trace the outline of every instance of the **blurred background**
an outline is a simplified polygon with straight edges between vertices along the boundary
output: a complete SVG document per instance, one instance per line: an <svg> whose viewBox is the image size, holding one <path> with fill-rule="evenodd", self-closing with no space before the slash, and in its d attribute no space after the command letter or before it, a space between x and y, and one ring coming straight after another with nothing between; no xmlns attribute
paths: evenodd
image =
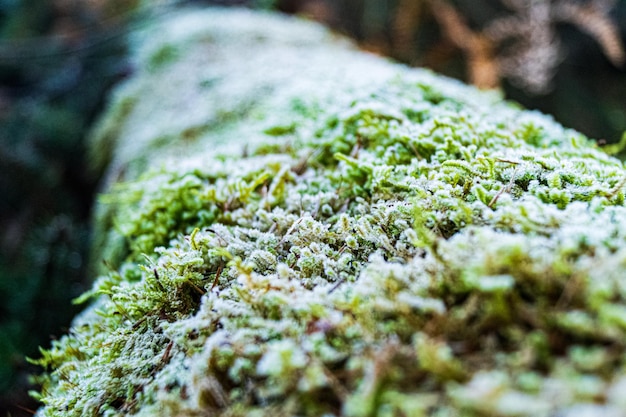
<svg viewBox="0 0 626 417"><path fill-rule="evenodd" d="M70 302L90 285L85 270L89 241L90 211L97 188L99 173L89 169L85 156L85 136L104 105L110 88L134 72L127 58L127 36L147 22L185 4L235 6L275 10L323 22L337 32L353 38L360 48L414 66L426 67L485 89L500 89L505 96L529 108L552 114L559 122L576 129L603 144L618 143L626 131L626 0L230 0L215 1L75 0L0 0L0 416L28 416L38 406L27 396L29 374L36 372L24 358L37 356L38 346L48 346L50 340L65 333L77 309Z"/></svg>

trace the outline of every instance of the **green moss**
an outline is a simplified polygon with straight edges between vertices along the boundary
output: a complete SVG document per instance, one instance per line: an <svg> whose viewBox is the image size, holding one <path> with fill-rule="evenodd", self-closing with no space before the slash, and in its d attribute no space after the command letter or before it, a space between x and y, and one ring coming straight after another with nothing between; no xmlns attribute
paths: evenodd
<svg viewBox="0 0 626 417"><path fill-rule="evenodd" d="M117 253L90 293L95 302L37 362L43 366L40 416L195 415L346 415L522 415L535 416L619 413L625 406L620 395L626 376L626 324L624 166L579 134L563 128L541 114L522 111L499 99L427 72L401 68L332 43L317 26L246 12L196 11L161 24L163 34L195 21L192 39L182 38L177 57L161 73L144 72L124 88L137 93L135 107L121 117L110 169L123 175L99 202L111 225L98 256ZM214 48L213 84L199 84L198 50ZM163 82L185 68L176 96L158 96ZM191 143L183 135L203 117L216 124ZM156 100L165 110L148 118L142 109ZM210 118L244 104L235 119ZM213 103L184 119L185 109ZM195 99L181 108L178 95ZM166 130L172 142L158 142ZM147 128L153 123L163 123L163 129Z"/></svg>

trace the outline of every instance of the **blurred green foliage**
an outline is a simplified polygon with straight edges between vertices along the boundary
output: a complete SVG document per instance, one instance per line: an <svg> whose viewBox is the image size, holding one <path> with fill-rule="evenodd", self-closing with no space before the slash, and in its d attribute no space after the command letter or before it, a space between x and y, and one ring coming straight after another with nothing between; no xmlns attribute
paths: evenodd
<svg viewBox="0 0 626 417"><path fill-rule="evenodd" d="M83 291L86 283L84 269L89 241L89 215L97 180L86 171L83 140L92 121L102 107L106 91L127 72L125 38L111 36L118 27L99 27L84 14L69 14L61 8L59 1L16 0L0 2L0 159L2 166L0 173L0 310L0 415L21 415L20 407L32 407L26 394L30 369L25 360L26 355L36 355L38 346L48 344L50 337L61 334L77 311L70 300Z"/></svg>

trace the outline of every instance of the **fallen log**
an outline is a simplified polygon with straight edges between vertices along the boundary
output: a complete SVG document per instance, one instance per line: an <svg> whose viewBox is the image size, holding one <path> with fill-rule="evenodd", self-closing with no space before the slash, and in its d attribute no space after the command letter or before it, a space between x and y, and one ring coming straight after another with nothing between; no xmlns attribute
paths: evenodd
<svg viewBox="0 0 626 417"><path fill-rule="evenodd" d="M624 200L626 169L583 135L558 125L550 118L425 70L410 69L355 50L349 43L314 24L275 15L218 9L181 11L145 29L137 43L135 76L119 87L92 138L93 168L106 171L104 193L98 202L94 259L106 264L83 300L93 302L75 321L71 330L36 360L43 367L40 416L248 416L428 416L541 416L626 415L626 272L626 210Z"/></svg>

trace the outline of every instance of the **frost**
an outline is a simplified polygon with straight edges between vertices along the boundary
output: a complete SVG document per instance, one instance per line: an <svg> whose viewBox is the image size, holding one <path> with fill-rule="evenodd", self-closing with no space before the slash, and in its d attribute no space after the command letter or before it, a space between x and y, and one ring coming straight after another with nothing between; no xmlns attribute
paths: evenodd
<svg viewBox="0 0 626 417"><path fill-rule="evenodd" d="M280 377L295 369L303 368L306 364L306 356L298 346L292 340L276 341L268 345L266 353L262 356L257 365L256 370L257 374L264 376L269 376Z"/></svg>
<svg viewBox="0 0 626 417"><path fill-rule="evenodd" d="M424 70L408 69L358 52L311 23L245 11L185 10L141 32L137 50L137 73L120 88L92 139L97 165L108 165L103 194L97 206L94 252L100 275L80 301L94 300L67 333L33 361L43 366L40 416L244 416L394 416L551 416L623 415L626 359L626 242L625 175L623 163L604 154L593 142L536 112L522 111L493 94L485 94Z"/></svg>

